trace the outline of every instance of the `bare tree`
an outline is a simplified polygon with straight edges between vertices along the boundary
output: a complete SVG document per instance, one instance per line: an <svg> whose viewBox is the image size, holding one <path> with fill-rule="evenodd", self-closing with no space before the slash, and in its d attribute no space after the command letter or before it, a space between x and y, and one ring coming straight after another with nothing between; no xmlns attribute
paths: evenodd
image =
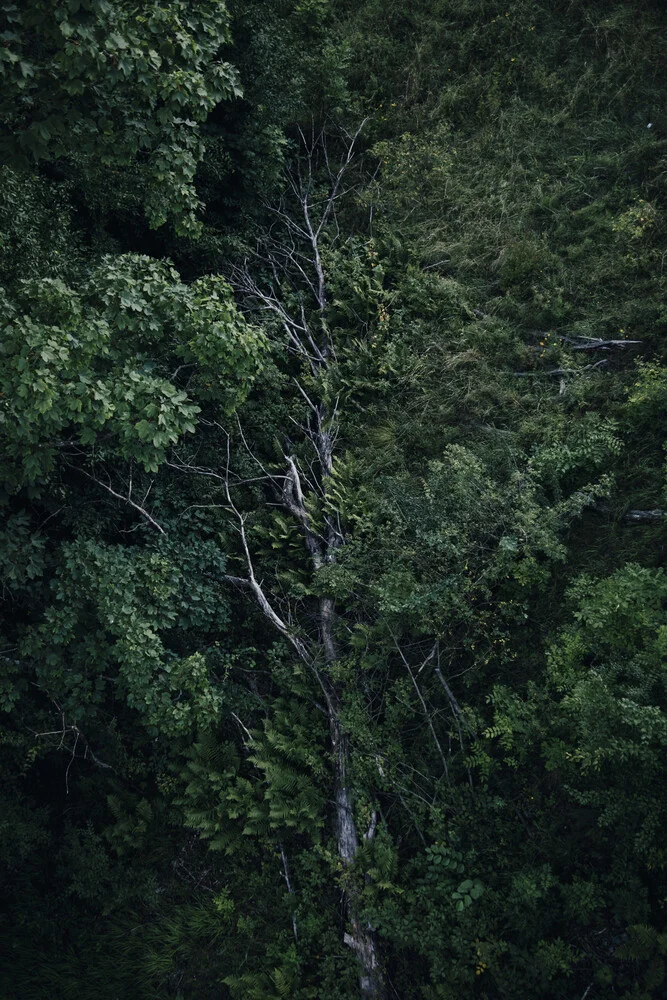
<svg viewBox="0 0 667 1000"><path fill-rule="evenodd" d="M341 132L342 152L334 168L325 133L301 133L303 152L289 176L286 198L271 210L276 223L251 257L231 271L231 279L246 309L274 316L286 335L287 349L297 357L311 377L308 390L296 379L308 416L298 430L314 452L314 461L307 477L292 449L284 449L285 475L270 476L283 504L300 528L314 573L335 562L346 537L328 487L332 472L338 427L338 405L327 395L327 372L337 353L327 322L328 289L322 241L338 238L337 204L349 190L348 181L363 123L354 133ZM341 720L342 693L334 677L339 654L337 638L337 610L332 596L318 598L316 635L308 638L308 630L279 612L277 600L258 580L245 525L245 518L234 502L228 454L224 479L228 505L237 522L247 573L227 580L248 590L269 622L285 638L318 682L326 708L333 759L333 799L337 852L345 871L352 867L361 842L349 780L350 744ZM344 942L354 950L360 963L360 992L364 1000L381 1000L385 995L385 983L373 927L360 918L352 879L344 879L343 888L347 920ZM317 495L325 511L316 524L308 501ZM374 812L363 839L373 839L378 818Z"/></svg>

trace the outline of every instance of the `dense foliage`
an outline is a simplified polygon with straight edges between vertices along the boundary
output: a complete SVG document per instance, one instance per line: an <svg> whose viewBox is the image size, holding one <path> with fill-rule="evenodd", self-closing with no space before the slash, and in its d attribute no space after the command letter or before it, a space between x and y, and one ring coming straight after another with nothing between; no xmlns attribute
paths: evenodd
<svg viewBox="0 0 667 1000"><path fill-rule="evenodd" d="M29 0L0 9L0 754L5 779L0 794L0 994L7 1000L308 1000L482 1000L659 1000L667 987L666 771L667 693L665 238L667 220L666 16L659 0L413 0L228 0Z"/></svg>

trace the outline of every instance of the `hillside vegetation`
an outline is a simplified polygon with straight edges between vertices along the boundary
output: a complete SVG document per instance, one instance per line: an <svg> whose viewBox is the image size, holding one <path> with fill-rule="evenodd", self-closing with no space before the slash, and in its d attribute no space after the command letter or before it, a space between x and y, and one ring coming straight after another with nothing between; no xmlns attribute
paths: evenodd
<svg viewBox="0 0 667 1000"><path fill-rule="evenodd" d="M667 772L667 485L664 447L667 436L667 16L660 0L219 0L27 0L0 10L0 749L4 778L0 796L0 997L11 1000L656 1000L667 990Z"/></svg>

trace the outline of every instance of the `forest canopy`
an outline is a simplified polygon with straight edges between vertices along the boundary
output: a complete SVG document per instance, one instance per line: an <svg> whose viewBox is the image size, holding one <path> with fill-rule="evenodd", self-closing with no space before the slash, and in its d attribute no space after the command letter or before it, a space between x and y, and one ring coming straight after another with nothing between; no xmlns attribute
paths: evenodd
<svg viewBox="0 0 667 1000"><path fill-rule="evenodd" d="M659 0L356 0L25 0L0 7L0 755L0 996L5 1000L535 1000L659 1000L666 992L667 505L666 92L667 18Z"/></svg>

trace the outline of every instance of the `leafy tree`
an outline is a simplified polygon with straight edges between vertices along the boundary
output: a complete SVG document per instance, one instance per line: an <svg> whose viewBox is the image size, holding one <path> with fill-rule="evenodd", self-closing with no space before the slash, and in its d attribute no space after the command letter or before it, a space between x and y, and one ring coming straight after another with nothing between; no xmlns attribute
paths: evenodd
<svg viewBox="0 0 667 1000"><path fill-rule="evenodd" d="M195 171L204 151L198 126L221 100L241 93L234 68L220 59L220 48L229 42L228 15L223 3L149 2L134 6L126 3L91 0L53 4L35 0L26 5L6 4L3 8L2 65L1 154L8 161L26 166L38 161L60 161L88 174L93 187L109 185L128 198L133 181L128 182L128 169L138 187L151 226L159 226L170 218L180 231L196 231L198 202L193 183Z"/></svg>

